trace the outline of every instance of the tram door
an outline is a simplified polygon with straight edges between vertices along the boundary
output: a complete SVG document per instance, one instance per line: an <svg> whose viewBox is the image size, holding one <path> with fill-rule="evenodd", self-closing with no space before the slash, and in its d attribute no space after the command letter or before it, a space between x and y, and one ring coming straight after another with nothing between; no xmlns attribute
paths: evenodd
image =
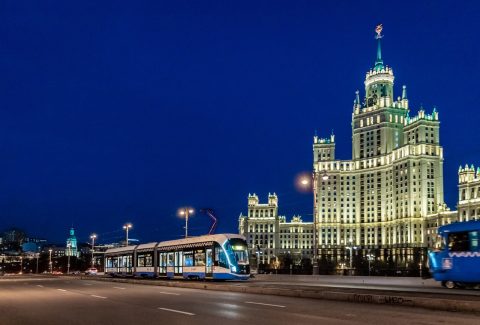
<svg viewBox="0 0 480 325"><path fill-rule="evenodd" d="M167 256L167 261L166 274L168 278L173 278L174 276L174 268L175 264L174 258L174 254L173 252L169 252Z"/></svg>
<svg viewBox="0 0 480 325"><path fill-rule="evenodd" d="M213 249L211 248L206 248L206 264L205 262L206 268L205 273L206 278L212 278L213 276Z"/></svg>

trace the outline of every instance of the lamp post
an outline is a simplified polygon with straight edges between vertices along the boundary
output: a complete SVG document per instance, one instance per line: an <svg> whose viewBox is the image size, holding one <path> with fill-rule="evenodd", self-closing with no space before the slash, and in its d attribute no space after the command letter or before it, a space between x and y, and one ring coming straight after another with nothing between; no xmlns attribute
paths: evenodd
<svg viewBox="0 0 480 325"><path fill-rule="evenodd" d="M371 254L367 254L366 256L368 261L368 276L370 276L371 269L370 264L371 266L371 261L375 259L375 255Z"/></svg>
<svg viewBox="0 0 480 325"><path fill-rule="evenodd" d="M20 258L21 266L20 270L20 274L23 274L23 258L21 255Z"/></svg>
<svg viewBox="0 0 480 325"><path fill-rule="evenodd" d="M318 252L318 241L317 237L318 223L317 207L318 175L319 172L315 169L312 175L313 183L312 182L313 194L313 264L313 270L312 275L319 275ZM328 180L328 175L324 169L321 173L322 173L321 180L324 181ZM304 186L306 186L310 183L307 178L303 178L300 183Z"/></svg>
<svg viewBox="0 0 480 325"><path fill-rule="evenodd" d="M35 254L36 258L36 273L37 275L39 271L38 267L39 263L39 259L40 253L38 252Z"/></svg>
<svg viewBox="0 0 480 325"><path fill-rule="evenodd" d="M97 237L97 235L96 234L92 234L90 237L92 240L92 246L91 251L92 249L91 265L92 269L94 266L94 246L95 240ZM127 231L127 244L128 242L128 229Z"/></svg>
<svg viewBox="0 0 480 325"><path fill-rule="evenodd" d="M68 242L67 245L67 275L70 274L70 262L71 250L72 252L71 247L72 246L71 242Z"/></svg>
<svg viewBox="0 0 480 325"><path fill-rule="evenodd" d="M123 225L123 228L126 232L126 246L128 246L129 237L128 239L129 228L130 229L134 226L130 223L125 223L127 224Z"/></svg>
<svg viewBox="0 0 480 325"><path fill-rule="evenodd" d="M352 264L353 260L352 255L353 249L357 249L357 247L356 246L352 246L353 244L352 239L350 239L349 242L350 245L345 248L349 249L350 255L349 262L349 266L350 272L352 271L353 267L353 262Z"/></svg>
<svg viewBox="0 0 480 325"><path fill-rule="evenodd" d="M188 238L188 224L189 216L194 213L194 210L191 208L181 208L179 212L179 213L181 216L185 216L185 238Z"/></svg>
<svg viewBox="0 0 480 325"><path fill-rule="evenodd" d="M52 269L52 250L50 247L49 252L49 268L50 274L51 274L53 270Z"/></svg>

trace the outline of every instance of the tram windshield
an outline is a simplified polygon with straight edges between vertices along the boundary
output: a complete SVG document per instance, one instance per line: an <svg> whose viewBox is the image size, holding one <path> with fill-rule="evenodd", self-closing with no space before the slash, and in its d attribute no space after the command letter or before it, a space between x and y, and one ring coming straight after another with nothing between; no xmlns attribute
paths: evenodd
<svg viewBox="0 0 480 325"><path fill-rule="evenodd" d="M446 241L444 237L440 235L437 235L434 246L434 250L437 251L443 251L445 249L446 245Z"/></svg>
<svg viewBox="0 0 480 325"><path fill-rule="evenodd" d="M243 239L237 238L236 238L228 240L230 241L230 245L234 254L237 263L242 264L248 264L248 251L246 243Z"/></svg>

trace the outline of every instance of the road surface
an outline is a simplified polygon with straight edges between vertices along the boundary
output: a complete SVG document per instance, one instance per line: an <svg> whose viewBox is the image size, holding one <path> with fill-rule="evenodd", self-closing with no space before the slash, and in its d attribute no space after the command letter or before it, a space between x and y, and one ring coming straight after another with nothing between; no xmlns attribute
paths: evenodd
<svg viewBox="0 0 480 325"><path fill-rule="evenodd" d="M416 308L382 305L359 304L309 299L203 290L99 281L62 277L13 277L0 279L0 325L33 324L172 324L333 324L435 324L442 323L459 325L464 324L479 324L480 319L479 315L448 312L433 311Z"/></svg>

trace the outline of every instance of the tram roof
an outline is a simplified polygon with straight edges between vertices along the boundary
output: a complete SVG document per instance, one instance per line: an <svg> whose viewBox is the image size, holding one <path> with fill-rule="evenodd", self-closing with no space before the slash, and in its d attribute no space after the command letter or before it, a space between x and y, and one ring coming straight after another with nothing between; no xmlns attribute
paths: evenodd
<svg viewBox="0 0 480 325"><path fill-rule="evenodd" d="M112 253L119 253L127 251L132 251L139 245L129 245L131 246L127 246L111 248L107 249L107 251L105 252Z"/></svg>
<svg viewBox="0 0 480 325"><path fill-rule="evenodd" d="M453 223L439 227L438 233L440 234L452 232L471 231L476 230L480 230L480 220L473 220L475 221L457 222Z"/></svg>
<svg viewBox="0 0 480 325"><path fill-rule="evenodd" d="M204 242L215 241L222 242L226 240L226 239L235 238L239 238L244 239L244 236L236 234L216 234L214 235L206 235L186 238L175 240L166 241L159 243L158 247L170 246L175 245L179 245L194 244Z"/></svg>
<svg viewBox="0 0 480 325"><path fill-rule="evenodd" d="M223 243L227 239L236 238L245 239L245 237L241 235L237 234L217 234L213 235L206 235L186 238L174 240L159 242L153 242L144 244L127 246L128 247L121 247L111 248L106 251L106 253L111 254L120 254L124 252L132 251L136 250L137 252L153 250L157 245L159 249L160 248L165 247L176 246L186 248L190 247L197 246L196 244L218 242Z"/></svg>

